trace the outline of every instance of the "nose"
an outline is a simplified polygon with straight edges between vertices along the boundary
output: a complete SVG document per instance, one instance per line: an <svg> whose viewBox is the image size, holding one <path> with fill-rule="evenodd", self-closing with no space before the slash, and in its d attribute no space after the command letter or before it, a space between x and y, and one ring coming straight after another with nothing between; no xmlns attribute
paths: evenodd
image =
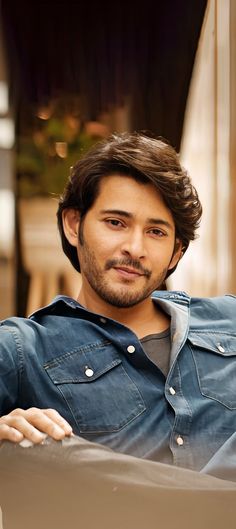
<svg viewBox="0 0 236 529"><path fill-rule="evenodd" d="M124 240L122 245L121 250L124 255L128 255L134 259L141 259L145 257L146 253L143 232L140 230L131 230L126 236L125 240Z"/></svg>

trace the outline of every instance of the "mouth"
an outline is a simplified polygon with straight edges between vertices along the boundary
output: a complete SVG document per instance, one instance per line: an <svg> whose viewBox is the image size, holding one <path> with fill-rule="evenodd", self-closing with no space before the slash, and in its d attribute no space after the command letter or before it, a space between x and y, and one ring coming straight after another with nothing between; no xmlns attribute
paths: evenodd
<svg viewBox="0 0 236 529"><path fill-rule="evenodd" d="M114 270L122 276L128 278L135 278L144 276L145 275L136 269L131 268L127 267L122 267L122 266L120 267L114 267Z"/></svg>

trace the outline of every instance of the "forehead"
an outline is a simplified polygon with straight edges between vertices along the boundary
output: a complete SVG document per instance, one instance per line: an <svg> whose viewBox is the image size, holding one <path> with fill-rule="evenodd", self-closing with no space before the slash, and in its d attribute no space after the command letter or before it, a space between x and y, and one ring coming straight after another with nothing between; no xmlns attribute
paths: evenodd
<svg viewBox="0 0 236 529"><path fill-rule="evenodd" d="M173 222L173 218L171 212L165 203L161 194L155 186L151 183L145 183L139 182L130 176L119 174L111 174L103 177L100 182L98 195L93 205L92 209L96 209L97 211L105 209L118 209L127 211L135 216L140 215L148 217L146 218L159 216L160 214L168 220Z"/></svg>

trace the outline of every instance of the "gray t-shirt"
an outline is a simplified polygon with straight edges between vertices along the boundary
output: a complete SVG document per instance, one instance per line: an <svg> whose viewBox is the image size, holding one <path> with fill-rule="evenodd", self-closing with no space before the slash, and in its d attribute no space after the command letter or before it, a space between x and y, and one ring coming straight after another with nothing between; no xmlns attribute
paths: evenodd
<svg viewBox="0 0 236 529"><path fill-rule="evenodd" d="M145 352L148 357L162 372L166 377L169 371L170 355L171 347L170 328L160 333L148 335L144 337L140 340L143 348Z"/></svg>

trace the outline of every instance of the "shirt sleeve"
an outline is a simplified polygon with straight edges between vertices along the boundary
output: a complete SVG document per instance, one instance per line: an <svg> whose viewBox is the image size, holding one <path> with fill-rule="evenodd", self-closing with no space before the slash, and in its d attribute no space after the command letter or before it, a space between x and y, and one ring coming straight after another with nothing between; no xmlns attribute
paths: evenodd
<svg viewBox="0 0 236 529"><path fill-rule="evenodd" d="M7 414L18 406L19 383L20 379L20 369L21 347L17 329L14 329L4 323L0 323L0 416Z"/></svg>

